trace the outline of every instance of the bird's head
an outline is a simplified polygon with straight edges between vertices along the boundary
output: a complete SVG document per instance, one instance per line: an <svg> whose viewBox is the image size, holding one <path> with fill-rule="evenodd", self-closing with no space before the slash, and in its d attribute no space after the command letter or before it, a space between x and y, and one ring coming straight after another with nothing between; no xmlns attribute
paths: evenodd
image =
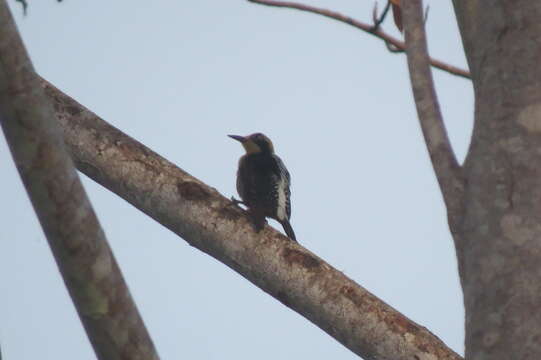
<svg viewBox="0 0 541 360"><path fill-rule="evenodd" d="M229 135L228 136L240 142L244 148L247 154L260 153L267 153L271 154L275 152L271 141L268 137L261 133L255 133L247 136Z"/></svg>

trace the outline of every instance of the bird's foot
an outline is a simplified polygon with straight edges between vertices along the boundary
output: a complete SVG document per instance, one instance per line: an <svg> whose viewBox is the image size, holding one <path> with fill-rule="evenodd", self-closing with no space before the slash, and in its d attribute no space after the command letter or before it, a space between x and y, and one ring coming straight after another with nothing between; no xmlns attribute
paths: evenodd
<svg viewBox="0 0 541 360"><path fill-rule="evenodd" d="M264 228L267 223L267 221L264 216L259 215L261 214L255 213L254 213L250 211L250 216L252 220L252 224L254 228L254 230L258 233Z"/></svg>
<svg viewBox="0 0 541 360"><path fill-rule="evenodd" d="M237 199L233 196L232 195L231 200L233 204L234 205L238 206L240 204L244 205L246 204L242 201Z"/></svg>

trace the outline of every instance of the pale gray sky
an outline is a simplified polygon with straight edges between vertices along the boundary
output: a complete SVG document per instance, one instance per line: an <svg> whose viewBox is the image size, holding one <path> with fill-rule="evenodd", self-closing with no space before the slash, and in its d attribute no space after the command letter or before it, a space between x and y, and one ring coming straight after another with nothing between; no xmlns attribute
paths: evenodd
<svg viewBox="0 0 541 360"><path fill-rule="evenodd" d="M382 42L344 24L297 11L264 7L243 1L102 1L48 0L30 1L28 16L23 17L19 4L9 1L38 73L111 123L228 197L235 194L235 171L242 148L225 134L246 134L258 131L268 134L292 175L293 226L301 243L409 317L428 328L458 352L463 353L463 308L453 245L446 225L446 215L417 121L404 56L389 53ZM183 358L204 359L353 359L357 357L322 331L220 263L197 250L102 187L83 177L84 183L162 360ZM24 190L2 136L0 143L0 294L0 342L5 360L58 359L95 359ZM460 159L465 155L471 130L473 106L471 82L435 71L439 97L452 140ZM464 67L465 62L450 2L432 0L428 22L431 55ZM308 1L366 21L371 18L372 0ZM384 25L397 35L390 20Z"/></svg>

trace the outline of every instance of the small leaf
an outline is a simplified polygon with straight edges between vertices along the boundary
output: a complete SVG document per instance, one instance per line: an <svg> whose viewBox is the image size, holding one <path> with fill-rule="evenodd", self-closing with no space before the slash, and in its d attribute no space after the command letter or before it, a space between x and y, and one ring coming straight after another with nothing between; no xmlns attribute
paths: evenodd
<svg viewBox="0 0 541 360"><path fill-rule="evenodd" d="M400 4L400 0L389 0L392 6L392 9L394 21L396 26L399 30L401 33L403 30L402 17Z"/></svg>

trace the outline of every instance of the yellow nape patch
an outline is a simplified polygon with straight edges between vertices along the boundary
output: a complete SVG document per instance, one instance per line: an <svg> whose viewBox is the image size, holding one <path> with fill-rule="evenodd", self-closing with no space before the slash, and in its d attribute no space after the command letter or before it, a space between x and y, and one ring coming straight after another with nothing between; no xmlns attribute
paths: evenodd
<svg viewBox="0 0 541 360"><path fill-rule="evenodd" d="M260 147L254 142L252 140L248 139L242 143L242 145L244 148L247 154L251 154L256 153L261 151Z"/></svg>

